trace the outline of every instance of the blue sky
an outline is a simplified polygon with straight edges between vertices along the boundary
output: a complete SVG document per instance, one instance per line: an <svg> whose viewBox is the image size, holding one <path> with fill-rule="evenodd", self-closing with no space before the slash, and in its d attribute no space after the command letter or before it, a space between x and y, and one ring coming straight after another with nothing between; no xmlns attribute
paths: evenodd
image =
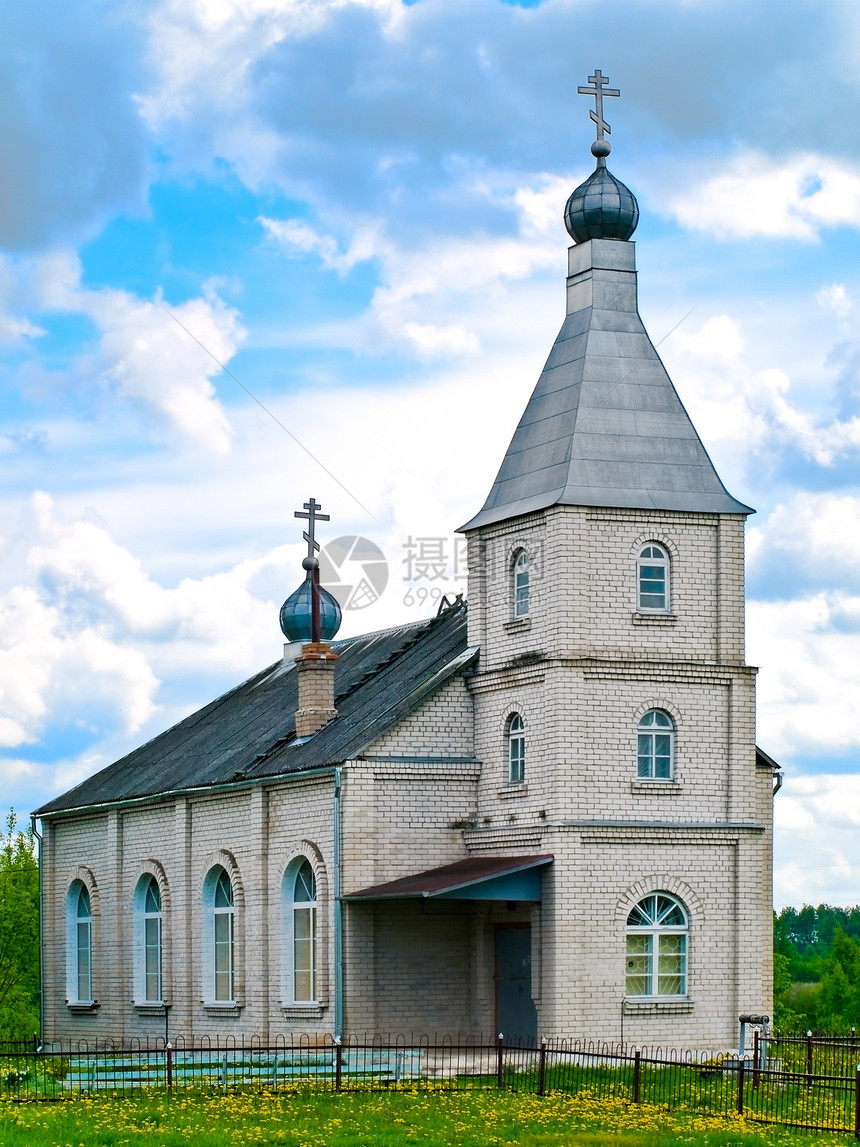
<svg viewBox="0 0 860 1147"><path fill-rule="evenodd" d="M860 10L853 2L560 0L516 4L490 0L80 0L66 8L38 0L9 10L0 53L0 559L0 778L3 800L26 812L279 656L278 605L302 577L294 509L312 493L332 516L330 537L363 535L384 549L392 576L375 604L346 612L344 635L427 613L440 592L463 589L453 530L480 507L563 316L564 200L591 169L589 103L575 92L597 65L623 95L606 103L613 150L609 166L639 197L640 306L647 326L730 492L759 511L748 526L748 659L759 667L758 743L786 766L787 783L777 799L776 903L860 902L860 336ZM436 548L424 577L408 582L406 558ZM267 407L264 411L181 327L185 327Z"/></svg>

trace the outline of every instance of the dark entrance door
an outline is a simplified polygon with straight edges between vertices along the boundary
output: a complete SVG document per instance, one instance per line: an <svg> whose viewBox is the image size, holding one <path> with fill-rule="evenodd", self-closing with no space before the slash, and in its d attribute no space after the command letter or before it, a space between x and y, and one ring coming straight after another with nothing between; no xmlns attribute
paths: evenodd
<svg viewBox="0 0 860 1147"><path fill-rule="evenodd" d="M537 1035L537 1021L536 1010L531 993L531 925L498 925L495 932L496 976L496 1030L504 1035L505 1041L535 1042Z"/></svg>

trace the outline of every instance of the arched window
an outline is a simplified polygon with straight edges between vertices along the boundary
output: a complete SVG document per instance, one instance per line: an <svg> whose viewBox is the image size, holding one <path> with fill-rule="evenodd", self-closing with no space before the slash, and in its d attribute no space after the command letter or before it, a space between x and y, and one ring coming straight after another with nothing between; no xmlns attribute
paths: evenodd
<svg viewBox="0 0 860 1147"><path fill-rule="evenodd" d="M525 736L524 723L520 714L514 713L510 718L508 724L508 743L509 783L518 784L523 782L525 778Z"/></svg>
<svg viewBox="0 0 860 1147"><path fill-rule="evenodd" d="M674 723L670 715L663 710L653 709L644 714L638 725L638 777L642 779L659 779L668 780L673 778L674 734Z"/></svg>
<svg viewBox="0 0 860 1147"><path fill-rule="evenodd" d="M530 572L529 557L525 550L519 550L513 562L513 582L514 620L527 617L530 611Z"/></svg>
<svg viewBox="0 0 860 1147"><path fill-rule="evenodd" d="M67 997L69 1003L93 1003L93 944L92 907L89 891L82 881L76 880L70 886L67 898Z"/></svg>
<svg viewBox="0 0 860 1147"><path fill-rule="evenodd" d="M163 919L161 893L156 877L151 874L145 874L138 883L135 893L135 958L134 962L135 976L135 1000L144 1003L161 1003L163 998Z"/></svg>
<svg viewBox="0 0 860 1147"><path fill-rule="evenodd" d="M670 566L668 554L662 547L654 543L650 543L641 550L637 564L637 601L639 611L656 612L667 612L669 608L669 574Z"/></svg>
<svg viewBox="0 0 860 1147"><path fill-rule="evenodd" d="M207 1002L217 1004L233 1004L235 1000L235 915L233 889L228 872L220 865L211 869L204 883L204 959L205 993Z"/></svg>
<svg viewBox="0 0 860 1147"><path fill-rule="evenodd" d="M689 928L686 910L679 900L665 892L656 892L644 898L630 911L627 922L626 951L626 997L675 997L687 995L687 939Z"/></svg>
<svg viewBox="0 0 860 1147"><path fill-rule="evenodd" d="M317 970L318 954L317 931L317 887L315 874L309 860L302 858L288 868L285 878L285 981L284 985L285 1001L306 1004L314 1003L317 999Z"/></svg>

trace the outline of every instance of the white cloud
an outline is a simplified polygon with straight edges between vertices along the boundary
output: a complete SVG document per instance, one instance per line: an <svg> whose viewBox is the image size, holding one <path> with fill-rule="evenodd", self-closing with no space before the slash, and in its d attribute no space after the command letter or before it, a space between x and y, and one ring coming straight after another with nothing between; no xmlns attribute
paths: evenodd
<svg viewBox="0 0 860 1147"><path fill-rule="evenodd" d="M557 238L564 199L559 179L537 176L532 186L480 189L486 200L517 214L523 235L493 240L479 234L466 244L453 237L439 237L406 249L384 232L381 224L356 226L348 250L341 252L336 239L297 219L280 220L259 217L267 233L288 254L316 254L325 268L345 274L359 262L376 259L380 281L366 314L357 322L364 326L363 340L367 346L377 346L381 337L387 342L408 342L421 357L470 355L482 350L481 330L500 326L499 310L488 310L488 305L505 310L504 292L509 283L525 280L545 269L564 266ZM553 207L556 236L551 239Z"/></svg>
<svg viewBox="0 0 860 1147"><path fill-rule="evenodd" d="M402 9L401 0L163 0L154 7L149 27L151 57L161 81L155 89L138 98L145 121L154 129L162 127L167 119L187 117L192 110L198 111L201 98L212 102L213 109L222 107L232 113L248 99L247 87L253 64L274 45L287 38L300 40L322 29L337 11L352 8L373 10L379 15L381 28L391 31L397 26Z"/></svg>
<svg viewBox="0 0 860 1147"><path fill-rule="evenodd" d="M832 582L846 578L860 590L860 497L845 493L800 491L786 502L776 506L762 526L756 527L755 561L774 561L784 564L789 562L792 573L812 576Z"/></svg>
<svg viewBox="0 0 860 1147"><path fill-rule="evenodd" d="M848 293L844 284L834 283L821 288L816 294L816 300L820 307L835 314L840 320L844 320L853 308L853 302Z"/></svg>
<svg viewBox="0 0 860 1147"><path fill-rule="evenodd" d="M376 252L376 234L379 228L369 227L356 231L347 251L340 254L337 241L333 236L321 234L306 223L297 219L278 220L260 216L259 220L270 237L277 241L287 253L297 252L317 254L325 268L344 274L361 262L373 258Z"/></svg>
<svg viewBox="0 0 860 1147"><path fill-rule="evenodd" d="M667 358L671 358L673 377L683 381L683 396L693 421L705 435L709 447L714 446L723 457L731 457L737 467L756 468L762 453L776 454L790 445L820 466L830 466L840 457L860 450L860 417L825 420L792 400L792 379L780 368L755 369L751 364L741 322L725 313L707 318L697 330L680 329L673 333ZM823 383L833 385L826 374Z"/></svg>
<svg viewBox="0 0 860 1147"><path fill-rule="evenodd" d="M94 382L104 393L133 407L171 433L222 455L230 449L232 430L210 380L222 373L216 360L226 364L246 337L237 311L224 303L212 285L207 285L203 295L178 304L165 303L160 292L150 301L118 289L91 290L81 285L82 269L78 256L66 250L55 250L40 256L0 262L0 339L5 327L19 336L42 333L26 314L2 317L3 294L16 297L18 307L42 315L82 315L92 322L99 337L95 347L70 364L67 376L77 376L76 402L89 393L91 410L99 404L92 392Z"/></svg>
<svg viewBox="0 0 860 1147"><path fill-rule="evenodd" d="M784 786L774 800L775 846L774 902L777 908L788 905L828 903L855 905L858 901L857 884L860 868L860 776L824 774L813 776L794 776L789 769Z"/></svg>
<svg viewBox="0 0 860 1147"><path fill-rule="evenodd" d="M403 334L414 343L419 354L428 356L440 353L453 354L476 353L481 349L480 342L475 334L456 324L443 327L413 322L405 322L402 327Z"/></svg>
<svg viewBox="0 0 860 1147"><path fill-rule="evenodd" d="M475 237L467 247L455 240L441 240L408 254L390 243L382 254L382 285L375 290L369 313L369 322L388 338L409 339L420 354L472 354L481 349L481 332L499 329L502 314L510 310L512 299L506 297L508 284L525 279L549 266L560 265L558 246L533 240L505 239L495 241Z"/></svg>
<svg viewBox="0 0 860 1147"><path fill-rule="evenodd" d="M784 161L775 160L762 153L746 152L732 160L722 172L702 180L690 178L684 190L670 196L658 209L670 211L683 226L728 238L744 238L757 235L814 240L823 228L844 224L860 227L860 168L825 155L806 154Z"/></svg>
<svg viewBox="0 0 860 1147"><path fill-rule="evenodd" d="M249 593L248 584L267 565L279 566L286 559L280 550L203 579L186 579L172 589L161 586L146 574L140 562L92 521L64 519L46 494L33 497L28 530L7 545L4 578L8 587L0 592L0 745L11 747L35 741L48 723L89 731L96 742L119 732L131 737L155 717L160 679L192 674L203 680L226 670L238 677L260 667L277 608Z"/></svg>
<svg viewBox="0 0 860 1147"><path fill-rule="evenodd" d="M535 186L521 186L515 191L513 199L521 214L521 228L526 236L539 236L552 242L555 249L560 232L559 222L563 217L563 208L572 191L579 181L567 176L544 174L533 180Z"/></svg>
<svg viewBox="0 0 860 1147"><path fill-rule="evenodd" d="M768 602L754 600L747 603L747 657L750 663L761 667L757 684L757 737L764 748L777 759L803 762L804 756L816 758L860 747L860 598L839 592L828 592L791 600Z"/></svg>
<svg viewBox="0 0 860 1147"><path fill-rule="evenodd" d="M123 398L138 402L162 417L166 423L186 438L193 439L219 454L230 450L231 427L217 398L210 378L220 373L220 369L203 347L222 363L231 359L244 335L237 313L222 302L213 292L168 309L187 330L182 330L165 310L159 298L151 302L114 290L80 293L80 309L89 314L101 331L101 343L92 364L114 393Z"/></svg>

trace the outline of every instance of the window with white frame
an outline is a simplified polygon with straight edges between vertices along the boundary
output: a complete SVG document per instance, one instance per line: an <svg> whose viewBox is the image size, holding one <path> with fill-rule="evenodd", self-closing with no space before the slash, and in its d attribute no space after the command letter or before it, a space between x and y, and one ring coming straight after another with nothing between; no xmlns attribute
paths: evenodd
<svg viewBox="0 0 860 1147"><path fill-rule="evenodd" d="M161 1004L163 999L163 917L161 891L156 876L146 873L139 881L135 890L134 907L135 953L134 967L135 977L135 1001L145 1004Z"/></svg>
<svg viewBox="0 0 860 1147"><path fill-rule="evenodd" d="M513 615L515 620L528 617L530 612L530 568L529 557L525 550L519 550L514 559L512 568L513 576L513 600L514 606Z"/></svg>
<svg viewBox="0 0 860 1147"><path fill-rule="evenodd" d="M317 885L315 873L307 858L300 858L288 868L284 881L285 957L284 998L286 1003L311 1004L317 1001L318 956L317 913Z"/></svg>
<svg viewBox="0 0 860 1147"><path fill-rule="evenodd" d="M513 713L509 719L507 736L508 748L509 782L513 784L523 783L525 778L525 731L523 717L518 713Z"/></svg>
<svg viewBox="0 0 860 1147"><path fill-rule="evenodd" d="M659 709L652 709L645 713L639 722L638 729L638 778L649 780L672 780L674 771L674 737L675 729L673 720L669 714Z"/></svg>
<svg viewBox="0 0 860 1147"><path fill-rule="evenodd" d="M206 1002L212 1004L233 1005L235 1001L235 912L233 889L229 874L222 866L217 865L209 872L204 883L204 974Z"/></svg>
<svg viewBox="0 0 860 1147"><path fill-rule="evenodd" d="M668 554L663 547L654 543L648 543L640 552L637 564L637 596L638 610L642 612L668 612L670 608L669 583L670 566Z"/></svg>
<svg viewBox="0 0 860 1147"><path fill-rule="evenodd" d="M686 910L678 899L665 892L655 892L639 902L628 915L626 935L626 997L631 998L675 998L687 994L687 946L689 927Z"/></svg>
<svg viewBox="0 0 860 1147"><path fill-rule="evenodd" d="M82 881L76 880L72 884L67 895L67 999L70 1004L88 1004L93 1002L93 931L92 906L89 891Z"/></svg>

